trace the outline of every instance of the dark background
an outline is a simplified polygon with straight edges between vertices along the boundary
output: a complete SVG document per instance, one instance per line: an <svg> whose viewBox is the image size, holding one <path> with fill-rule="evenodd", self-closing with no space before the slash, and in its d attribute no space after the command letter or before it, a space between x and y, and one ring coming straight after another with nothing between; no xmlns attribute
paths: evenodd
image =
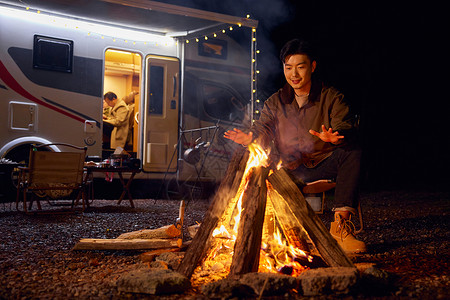
<svg viewBox="0 0 450 300"><path fill-rule="evenodd" d="M447 129L447 104L449 97L445 91L448 77L446 51L449 24L444 14L445 7L421 2L389 3L360 1L356 3L316 1L273 0L250 1L167 0L162 2L244 17L249 13L251 18L259 21L257 32L257 47L262 51L258 56L258 68L261 72L258 78L259 97L264 100L284 84L284 79L278 53L285 42L292 38L300 37L312 41L318 49L318 71L324 81L340 89L346 96L360 116L361 140L364 152L363 165L363 186L370 189L389 188L438 188L448 185L449 177L447 169L449 165L448 155L450 134Z"/></svg>

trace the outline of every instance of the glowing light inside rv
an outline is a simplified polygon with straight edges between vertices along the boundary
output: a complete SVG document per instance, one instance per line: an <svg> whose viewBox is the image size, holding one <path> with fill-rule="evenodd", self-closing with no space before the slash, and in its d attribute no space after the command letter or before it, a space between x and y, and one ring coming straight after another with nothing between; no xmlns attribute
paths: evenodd
<svg viewBox="0 0 450 300"><path fill-rule="evenodd" d="M28 7L22 10L11 8L0 7L0 15L13 15L26 21L31 20L34 22L42 24L52 24L52 26L56 26L64 28L71 28L77 30L86 31L89 36L97 35L103 39L106 37L110 37L116 40L120 39L125 42L132 40L136 42L152 42L161 45L171 46L175 44L175 40L170 37L143 32L139 32L119 27L79 20L63 17L50 15L38 10L33 10Z"/></svg>

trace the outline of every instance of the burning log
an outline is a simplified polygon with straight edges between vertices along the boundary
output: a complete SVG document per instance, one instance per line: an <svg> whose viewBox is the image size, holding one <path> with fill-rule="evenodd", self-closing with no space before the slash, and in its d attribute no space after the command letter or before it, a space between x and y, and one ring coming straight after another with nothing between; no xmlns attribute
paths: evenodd
<svg viewBox="0 0 450 300"><path fill-rule="evenodd" d="M246 213L241 215L238 230L238 235L235 242L234 253L230 269L229 276L239 275L251 272L258 272L259 257L261 246L261 242L266 205L267 193L266 181L269 169L260 167L258 168L253 168L249 177L249 181L242 200L242 211Z"/></svg>
<svg viewBox="0 0 450 300"><path fill-rule="evenodd" d="M354 267L352 262L335 240L329 233L322 222L306 201L304 197L298 188L284 169L280 169L269 176L268 180L276 191L280 194L279 201L284 202L282 205L288 208L292 211L292 214L307 232L311 240L324 260L329 266L336 267L340 266L345 267Z"/></svg>
<svg viewBox="0 0 450 300"><path fill-rule="evenodd" d="M288 242L291 245L306 252L310 252L308 244L305 238L307 233L304 233L300 224L290 208L286 204L278 193L274 191L271 185L269 189L270 198L270 202L274 209L274 213L279 223L282 228Z"/></svg>
<svg viewBox="0 0 450 300"><path fill-rule="evenodd" d="M247 163L249 152L243 148L235 152L220 186L213 199L210 207L206 213L204 219L190 245L181 264L176 271L190 278L201 259L205 257L205 253L208 249L213 230L215 229L227 206L229 199L233 197L237 192Z"/></svg>

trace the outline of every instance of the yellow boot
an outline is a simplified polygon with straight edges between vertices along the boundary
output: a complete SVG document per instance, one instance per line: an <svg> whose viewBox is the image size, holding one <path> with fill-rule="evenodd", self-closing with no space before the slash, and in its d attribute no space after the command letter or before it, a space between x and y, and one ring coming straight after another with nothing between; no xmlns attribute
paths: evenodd
<svg viewBox="0 0 450 300"><path fill-rule="evenodd" d="M351 213L349 218L346 219L338 212L335 213L335 218L334 222L331 222L331 226L330 231L331 235L337 240L338 244L342 247L345 252L349 254L360 253L366 252L367 250L365 243L355 238L354 233L355 229L354 225L351 221Z"/></svg>

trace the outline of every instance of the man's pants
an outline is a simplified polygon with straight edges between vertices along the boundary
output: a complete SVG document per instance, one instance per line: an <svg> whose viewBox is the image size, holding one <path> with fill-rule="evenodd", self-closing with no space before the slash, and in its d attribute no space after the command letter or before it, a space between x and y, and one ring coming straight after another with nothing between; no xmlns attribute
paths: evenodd
<svg viewBox="0 0 450 300"><path fill-rule="evenodd" d="M359 148L341 147L334 150L331 156L326 159L313 168L308 168L303 165L294 170L290 171L292 175L306 183L322 179L334 179L336 182L334 208L339 208L347 206L356 208L358 204L360 167L361 161L361 151Z"/></svg>

